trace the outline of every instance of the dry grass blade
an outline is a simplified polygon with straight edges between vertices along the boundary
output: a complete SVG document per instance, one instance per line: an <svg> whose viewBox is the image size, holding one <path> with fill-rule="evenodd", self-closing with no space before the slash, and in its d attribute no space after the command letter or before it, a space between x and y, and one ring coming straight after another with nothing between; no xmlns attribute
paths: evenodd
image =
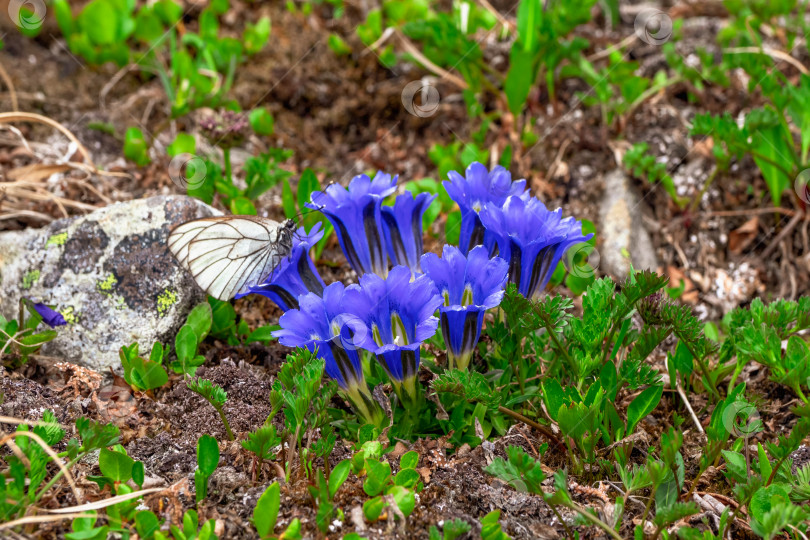
<svg viewBox="0 0 810 540"><path fill-rule="evenodd" d="M0 423L15 425L21 424L25 424L31 426L49 426L58 425L63 428L69 427L55 422L49 422L37 420L27 420L14 417L4 416L0 416Z"/></svg>
<svg viewBox="0 0 810 540"><path fill-rule="evenodd" d="M44 523L55 522L67 519L84 518L96 518L100 516L93 514L74 513L70 514L41 516L31 516L25 517L12 521L6 523L0 524L0 530L10 529L22 525L38 523Z"/></svg>
<svg viewBox="0 0 810 540"><path fill-rule="evenodd" d="M66 508L56 509L45 509L45 511L54 514L59 514L88 511L101 509L129 500L140 497L147 494L159 492L165 490L165 488L149 488L123 495L117 496L94 502Z"/></svg>
<svg viewBox="0 0 810 540"><path fill-rule="evenodd" d="M18 106L17 93L11 78L8 74L4 67L0 63L0 78L8 89L13 111L19 111Z"/></svg>
<svg viewBox="0 0 810 540"><path fill-rule="evenodd" d="M81 500L80 496L73 479L69 471L62 462L57 454L43 439L33 432L27 432L15 431L15 432L5 436L0 441L0 446L6 444L17 437L24 436L29 437L39 444L48 455L53 459L64 475L73 492L74 496L77 501Z"/></svg>
<svg viewBox="0 0 810 540"><path fill-rule="evenodd" d="M82 155L86 163L95 169L96 168L88 151L76 137L73 133L61 124L47 117L35 113L13 112L8 112L4 113L0 113L0 124L24 121L39 123L47 125L57 130L67 137L71 142L75 144L78 150Z"/></svg>

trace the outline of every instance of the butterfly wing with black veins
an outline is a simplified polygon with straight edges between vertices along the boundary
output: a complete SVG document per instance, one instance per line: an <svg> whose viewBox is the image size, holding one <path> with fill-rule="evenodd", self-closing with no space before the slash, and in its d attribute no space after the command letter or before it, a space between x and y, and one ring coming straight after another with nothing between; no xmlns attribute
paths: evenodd
<svg viewBox="0 0 810 540"><path fill-rule="evenodd" d="M171 232L168 239L168 248L183 267L189 271L198 285L210 295L220 300L229 300L249 286L258 284L268 277L284 258L290 255L295 224L291 219L281 223L268 219L254 216L225 216L191 221L180 225Z"/></svg>

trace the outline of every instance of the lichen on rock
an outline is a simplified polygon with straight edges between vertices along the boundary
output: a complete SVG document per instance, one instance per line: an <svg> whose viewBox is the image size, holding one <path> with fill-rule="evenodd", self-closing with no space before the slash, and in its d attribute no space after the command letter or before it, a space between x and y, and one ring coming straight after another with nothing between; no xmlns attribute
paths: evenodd
<svg viewBox="0 0 810 540"><path fill-rule="evenodd" d="M99 371L106 371L109 366L120 370L119 347L137 342L146 350L156 341L166 342L171 340L192 306L205 299L204 293L194 284L193 280L175 261L166 248L166 241L172 228L185 221L220 214L216 210L195 199L183 196L161 196L112 205L82 217L56 221L44 228L0 233L0 290L0 313L7 317L16 317L20 298L25 297L54 306L65 318L69 325L59 328L58 337L43 348L43 354L85 365Z"/></svg>

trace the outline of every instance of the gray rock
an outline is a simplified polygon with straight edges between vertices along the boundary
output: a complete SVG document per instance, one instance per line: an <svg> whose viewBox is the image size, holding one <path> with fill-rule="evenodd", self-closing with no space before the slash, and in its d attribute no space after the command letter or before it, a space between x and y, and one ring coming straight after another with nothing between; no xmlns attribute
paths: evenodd
<svg viewBox="0 0 810 540"><path fill-rule="evenodd" d="M622 169L617 169L606 174L604 178L605 191L600 210L600 226L598 230L599 239L600 270L619 280L624 280L629 274L631 266L637 270L656 270L659 265L651 239L642 222L640 198L633 190L629 178Z"/></svg>
<svg viewBox="0 0 810 540"><path fill-rule="evenodd" d="M110 365L120 371L119 347L136 342L147 352L155 341L170 342L192 306L205 299L205 295L167 250L166 241L171 228L183 222L220 213L198 200L183 196L160 196L111 205L82 217L59 220L44 228L0 233L0 312L7 318L16 318L21 296L56 307L69 323L57 329L58 337L43 347L42 354L84 365L98 371L106 371Z"/></svg>

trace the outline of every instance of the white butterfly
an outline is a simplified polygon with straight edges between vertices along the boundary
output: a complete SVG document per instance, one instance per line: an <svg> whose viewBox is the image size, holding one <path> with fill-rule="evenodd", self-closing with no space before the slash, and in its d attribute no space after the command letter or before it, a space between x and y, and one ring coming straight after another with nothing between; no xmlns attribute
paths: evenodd
<svg viewBox="0 0 810 540"><path fill-rule="evenodd" d="M289 256L292 249L292 237L295 231L295 221L287 220L282 223L260 217L245 215L206 218L183 223L171 231L168 240L169 249L183 267L191 273L198 285L210 295L220 300L229 300L252 285L260 283L270 275L283 259Z"/></svg>

